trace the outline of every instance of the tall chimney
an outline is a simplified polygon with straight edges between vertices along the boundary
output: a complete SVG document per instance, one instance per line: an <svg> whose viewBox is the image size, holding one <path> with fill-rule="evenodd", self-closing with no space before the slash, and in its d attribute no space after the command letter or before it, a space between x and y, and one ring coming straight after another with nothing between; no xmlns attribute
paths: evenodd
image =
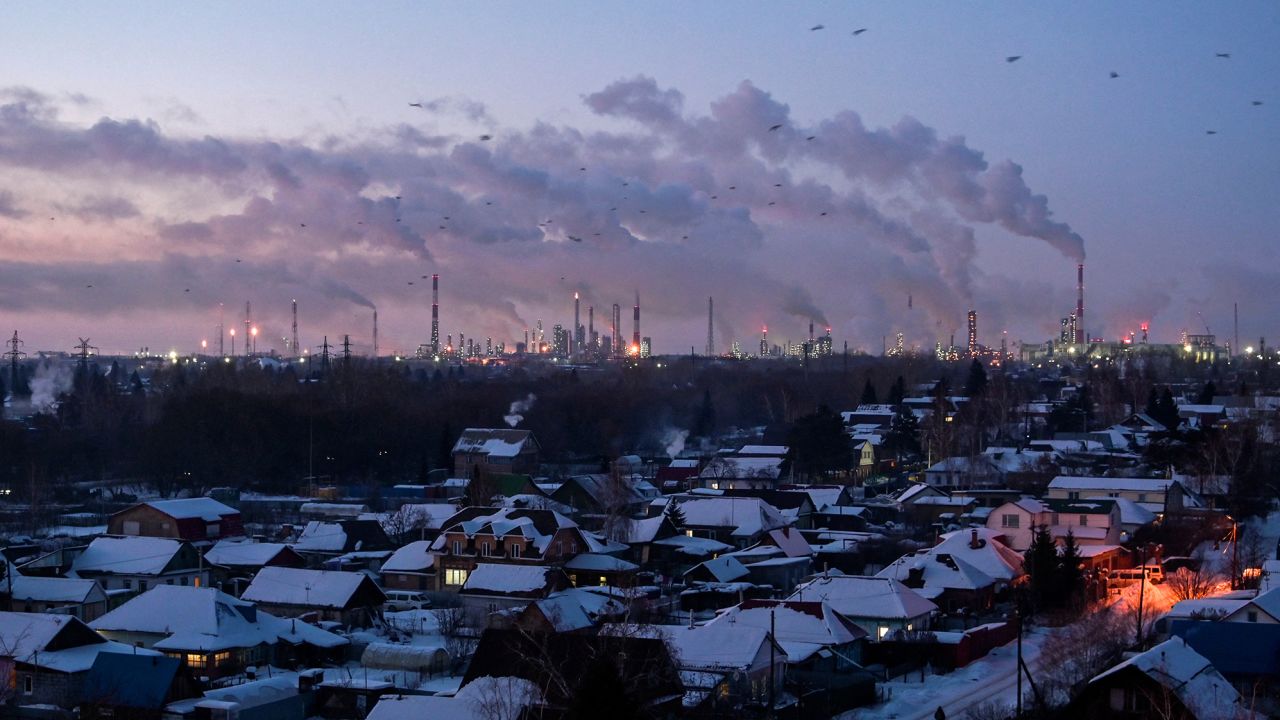
<svg viewBox="0 0 1280 720"><path fill-rule="evenodd" d="M431 351L433 355L438 355L440 350L439 337L438 293L438 274L432 274L432 318L430 342Z"/></svg>
<svg viewBox="0 0 1280 720"><path fill-rule="evenodd" d="M713 297L708 297L708 323L706 349L706 356L711 357L715 355L714 329L713 322Z"/></svg>
<svg viewBox="0 0 1280 720"><path fill-rule="evenodd" d="M252 321L251 320L251 305L249 301L246 301L245 308L244 331L243 341L245 349L245 356L248 357L252 355L251 338Z"/></svg>
<svg viewBox="0 0 1280 720"><path fill-rule="evenodd" d="M299 349L298 324L297 315L297 299L292 299L292 328L291 349L294 356L301 357L301 353Z"/></svg>
<svg viewBox="0 0 1280 720"><path fill-rule="evenodd" d="M373 357L376 361L379 355L378 336L378 313L376 307L373 310L373 328L372 343Z"/></svg>
<svg viewBox="0 0 1280 720"><path fill-rule="evenodd" d="M621 340L620 333L621 324L620 305L615 302L612 307L611 334L612 350L615 357L623 357L625 354L625 343Z"/></svg>
<svg viewBox="0 0 1280 720"><path fill-rule="evenodd" d="M638 290L636 291L635 304L633 310L633 346L638 354L641 339L640 330L640 303Z"/></svg>
<svg viewBox="0 0 1280 720"><path fill-rule="evenodd" d="M569 354L572 355L581 348L582 332L580 322L580 309L579 292L574 292L574 315L573 328L569 335Z"/></svg>
<svg viewBox="0 0 1280 720"><path fill-rule="evenodd" d="M1086 342L1084 311L1084 268L1083 263L1079 263L1077 267L1078 276L1077 287L1078 294L1077 298L1075 342L1078 344L1082 344Z"/></svg>
<svg viewBox="0 0 1280 720"><path fill-rule="evenodd" d="M595 332L594 329L594 305L588 305L588 326L586 336L586 344L588 348L593 348Z"/></svg>

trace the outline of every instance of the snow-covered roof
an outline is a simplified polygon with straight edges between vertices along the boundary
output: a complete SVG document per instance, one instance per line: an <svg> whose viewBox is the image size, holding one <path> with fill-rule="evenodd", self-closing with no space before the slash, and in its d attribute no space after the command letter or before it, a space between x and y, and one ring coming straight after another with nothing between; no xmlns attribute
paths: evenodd
<svg viewBox="0 0 1280 720"><path fill-rule="evenodd" d="M788 446L780 445L745 445L736 453L740 457L756 456L759 457L768 456L781 458L785 456L789 450Z"/></svg>
<svg viewBox="0 0 1280 720"><path fill-rule="evenodd" d="M296 550L304 552L340 552L344 550L347 540L347 535L342 525L336 522L316 521L310 521L304 528L294 546Z"/></svg>
<svg viewBox="0 0 1280 720"><path fill-rule="evenodd" d="M549 575L556 570L547 566L486 563L479 563L467 578L460 592L470 592L512 594L521 594L538 593L546 589L550 582Z"/></svg>
<svg viewBox="0 0 1280 720"><path fill-rule="evenodd" d="M935 604L894 579L866 576L832 575L817 577L799 586L787 599L795 601L826 602L838 612L850 618L899 619L911 619L927 615L939 609Z"/></svg>
<svg viewBox="0 0 1280 720"><path fill-rule="evenodd" d="M760 498L752 497L691 497L680 501L680 508L685 518L685 525L691 527L732 527L732 535L739 537L750 537L788 524L777 509Z"/></svg>
<svg viewBox="0 0 1280 720"><path fill-rule="evenodd" d="M269 566L261 569L242 594L242 599L253 602L304 607L329 608L344 608L364 582L370 582L367 575L358 572L330 571Z"/></svg>
<svg viewBox="0 0 1280 720"><path fill-rule="evenodd" d="M1153 523L1157 517L1155 513L1135 502L1124 498L1112 498L1100 496L1091 496L1085 500L1105 500L1110 501L1120 509L1121 523L1127 525L1147 525Z"/></svg>
<svg viewBox="0 0 1280 720"><path fill-rule="evenodd" d="M468 428L463 430L452 451L454 453L475 453L498 457L514 458L523 451L526 443L532 436L529 430Z"/></svg>
<svg viewBox="0 0 1280 720"><path fill-rule="evenodd" d="M396 550L388 560L381 565L381 572L423 572L433 567L434 557L430 550L432 541L414 541Z"/></svg>
<svg viewBox="0 0 1280 720"><path fill-rule="evenodd" d="M283 639L293 643L303 642L323 647L334 647L346 644L345 639L307 623L283 619L257 609L253 603L238 599L212 588L160 585L138 596L90 623L91 628L106 632L161 634L166 635L153 646L161 650L185 650L216 651L230 648L253 647L263 643L272 644Z"/></svg>
<svg viewBox="0 0 1280 720"><path fill-rule="evenodd" d="M925 506L962 507L976 503L975 499L957 495L958 496L930 496L917 498L912 505Z"/></svg>
<svg viewBox="0 0 1280 720"><path fill-rule="evenodd" d="M894 498L894 501L900 504L906 503L922 493L930 491L937 493L936 489L925 483L915 483L905 489Z"/></svg>
<svg viewBox="0 0 1280 720"><path fill-rule="evenodd" d="M691 627L682 625L655 625L643 626L643 630L664 638L672 650L672 657L682 670L717 671L743 671L751 667L769 638L769 629L725 622ZM611 631L620 626L609 626Z"/></svg>
<svg viewBox="0 0 1280 720"><path fill-rule="evenodd" d="M94 539L78 557L74 558L71 569L73 573L89 572L134 575L160 575L185 544L175 539L138 536L122 537L99 537Z"/></svg>
<svg viewBox="0 0 1280 720"><path fill-rule="evenodd" d="M1049 484L1049 489L1095 491L1165 492L1174 481L1161 478L1124 478L1069 476L1057 476Z"/></svg>
<svg viewBox="0 0 1280 720"><path fill-rule="evenodd" d="M88 628L75 616L37 613L0 612L0 646L5 656L49 670L66 673L87 672L100 652L130 653L136 650L132 646L110 641ZM155 655L154 650L136 649L138 654ZM47 649L56 640L63 648L54 650ZM72 633L70 637L58 638L63 632Z"/></svg>
<svg viewBox="0 0 1280 720"><path fill-rule="evenodd" d="M0 586L7 592L11 591L13 600L49 603L84 603L107 599L97 580L53 577L29 576L18 573L10 567L12 574L10 581L0 581Z"/></svg>
<svg viewBox="0 0 1280 720"><path fill-rule="evenodd" d="M780 476L783 458L767 456L730 456L713 458L700 473L699 477L712 479L717 478L746 479L753 478L763 478L776 479Z"/></svg>
<svg viewBox="0 0 1280 720"><path fill-rule="evenodd" d="M520 537L529 539L540 554L545 552L549 543L556 532L561 529L577 527L576 523L554 510L510 508L467 508L456 513L457 519L445 523L442 527L444 533L462 533L468 537L480 535L492 535L498 537ZM442 533L433 543L432 550L443 550L447 543L447 536Z"/></svg>
<svg viewBox="0 0 1280 720"><path fill-rule="evenodd" d="M1247 717L1239 695L1235 689L1208 660L1196 652L1181 637L1174 637L1105 671L1092 679L1089 684L1096 683L1114 674L1130 668L1136 669L1171 691L1196 718L1224 718Z"/></svg>
<svg viewBox="0 0 1280 720"><path fill-rule="evenodd" d="M1023 556L1002 543L1000 532L986 528L970 528L940 535L940 542L929 550L933 553L945 553L961 559L992 578L1003 581L1009 581L1023 575ZM973 542L976 535L977 543Z"/></svg>
<svg viewBox="0 0 1280 720"><path fill-rule="evenodd" d="M626 523L623 529L623 537L619 539L623 542L632 544L653 542L661 528L665 519L662 514L654 517L636 520Z"/></svg>
<svg viewBox="0 0 1280 720"><path fill-rule="evenodd" d="M699 567L705 568L712 576L716 582L731 582L747 576L749 572L739 559L731 555L722 555L722 556L702 562Z"/></svg>
<svg viewBox="0 0 1280 720"><path fill-rule="evenodd" d="M772 530L768 532L764 541L777 547L788 557L794 558L801 557L807 557L812 555L812 549L799 531L792 527L785 527Z"/></svg>
<svg viewBox="0 0 1280 720"><path fill-rule="evenodd" d="M1175 619L1183 619L1201 616L1206 617L1227 616L1237 611L1249 603L1252 598L1222 597L1205 597L1179 601L1173 605L1165 615L1166 618Z"/></svg>
<svg viewBox="0 0 1280 720"><path fill-rule="evenodd" d="M625 606L617 600L602 594L574 588L554 593L534 603L558 633L585 629L593 626L598 618L606 615L619 616L625 613Z"/></svg>
<svg viewBox="0 0 1280 720"><path fill-rule="evenodd" d="M583 553L574 557L567 562L564 567L568 570L600 572L633 572L639 569L639 565L613 556L594 553Z"/></svg>
<svg viewBox="0 0 1280 720"><path fill-rule="evenodd" d="M827 603L766 600L749 600L723 611L707 625L725 624L731 627L738 626L753 627L773 631L776 640L786 653L788 662L796 663L803 661L825 647L842 646L867 636L866 631L839 615Z"/></svg>
<svg viewBox="0 0 1280 720"><path fill-rule="evenodd" d="M923 597L935 599L947 590L978 590L995 586L996 580L961 558L947 553L936 553L927 550L903 556L878 573L877 577L892 578L905 583L917 572L920 576L923 586L913 589Z"/></svg>
<svg viewBox="0 0 1280 720"><path fill-rule="evenodd" d="M216 500L206 497L150 501L142 503L168 515L176 519L200 519L210 522L218 522L223 516L232 515L238 515L239 511Z"/></svg>
<svg viewBox="0 0 1280 720"><path fill-rule="evenodd" d="M716 553L722 553L733 549L733 546L709 538L695 537L684 535L678 535L655 541L654 544L676 548L676 552L699 557Z"/></svg>
<svg viewBox="0 0 1280 720"><path fill-rule="evenodd" d="M236 538L221 540L205 553L205 560L211 564L227 567L262 567L290 546L280 543L255 542L249 539Z"/></svg>
<svg viewBox="0 0 1280 720"><path fill-rule="evenodd" d="M369 714L366 720L422 720L426 718L446 718L450 720L518 720L528 706L541 702L542 694L534 683L517 677L494 678L486 676L474 680L461 688L454 696L384 694Z"/></svg>

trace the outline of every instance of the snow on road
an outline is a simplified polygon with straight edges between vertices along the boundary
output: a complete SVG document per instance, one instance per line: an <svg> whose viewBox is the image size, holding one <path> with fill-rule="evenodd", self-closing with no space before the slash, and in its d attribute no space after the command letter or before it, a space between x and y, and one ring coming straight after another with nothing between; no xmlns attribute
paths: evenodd
<svg viewBox="0 0 1280 720"><path fill-rule="evenodd" d="M887 701L872 707L856 709L837 716L841 720L931 720L940 705L948 718L961 718L971 708L996 703L1012 708L1016 702L1016 641L996 649L980 660L946 675L927 675L921 684L918 672L877 686ZM1023 638L1023 657L1034 676L1039 673L1041 647L1050 632L1042 628L1027 630ZM1029 708L1033 702L1032 690L1023 680L1024 706Z"/></svg>

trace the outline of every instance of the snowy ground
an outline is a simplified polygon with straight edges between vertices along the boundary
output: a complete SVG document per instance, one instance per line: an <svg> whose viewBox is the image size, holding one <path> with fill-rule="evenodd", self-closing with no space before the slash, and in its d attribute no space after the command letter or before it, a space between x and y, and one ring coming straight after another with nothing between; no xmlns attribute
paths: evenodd
<svg viewBox="0 0 1280 720"><path fill-rule="evenodd" d="M856 709L837 716L841 720L933 720L937 707L943 707L947 718L962 718L969 709L992 703L997 703L1011 708L1015 706L1017 689L1016 660L1016 640L993 651L983 658L946 675L926 675L922 684L917 673L878 685L879 691L887 698L886 702L872 707ZM1034 675L1039 671L1041 646L1050 634L1047 629L1037 628L1025 632L1023 639L1023 658ZM1030 687L1023 681L1024 705L1029 708L1033 700Z"/></svg>

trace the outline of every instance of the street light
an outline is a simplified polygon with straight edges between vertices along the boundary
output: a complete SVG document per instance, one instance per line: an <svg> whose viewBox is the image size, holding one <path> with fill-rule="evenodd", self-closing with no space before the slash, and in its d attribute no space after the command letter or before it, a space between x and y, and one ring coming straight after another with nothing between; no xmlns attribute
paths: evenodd
<svg viewBox="0 0 1280 720"><path fill-rule="evenodd" d="M1148 553L1153 551L1158 558L1162 550L1162 546L1150 543L1144 543L1140 548L1142 554L1142 558L1140 566L1140 591L1137 618L1137 643L1140 651L1142 649L1143 639L1143 625L1142 621L1147 570L1147 561Z"/></svg>

